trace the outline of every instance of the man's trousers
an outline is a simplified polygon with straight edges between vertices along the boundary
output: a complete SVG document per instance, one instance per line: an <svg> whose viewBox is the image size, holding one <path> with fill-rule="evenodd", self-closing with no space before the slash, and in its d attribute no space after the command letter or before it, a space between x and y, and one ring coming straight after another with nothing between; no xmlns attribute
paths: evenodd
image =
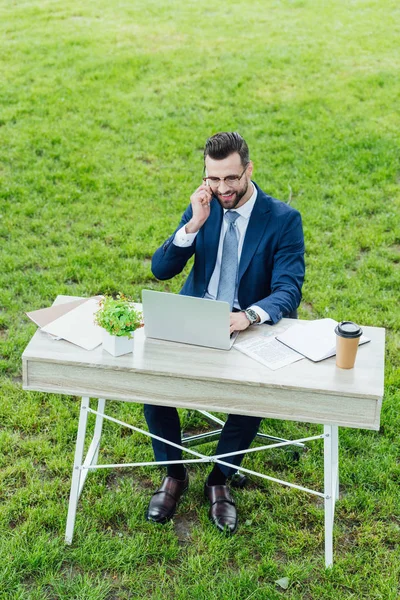
<svg viewBox="0 0 400 600"><path fill-rule="evenodd" d="M222 431L217 447L216 454L247 450L255 437L262 419L258 417L237 415L229 415ZM181 445L181 427L178 413L175 407L159 406L144 404L144 413L150 432L167 440ZM183 455L181 450L158 440L152 439L153 448L156 461L181 460ZM241 464L244 454L233 456L222 459L237 466ZM222 472L227 476L231 476L237 470L226 466L218 465Z"/></svg>

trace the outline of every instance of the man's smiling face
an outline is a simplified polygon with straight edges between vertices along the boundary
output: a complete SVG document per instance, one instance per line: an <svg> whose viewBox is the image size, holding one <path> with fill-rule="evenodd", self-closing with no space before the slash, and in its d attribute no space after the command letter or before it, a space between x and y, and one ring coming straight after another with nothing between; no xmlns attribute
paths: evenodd
<svg viewBox="0 0 400 600"><path fill-rule="evenodd" d="M221 178L219 184L212 183L211 188L214 196L216 197L222 208L227 210L237 208L243 205L251 197L253 190L251 183L251 176L253 169L253 164L250 162L247 166L242 164L240 155L236 152L223 159L216 160L206 156L205 160L206 176L210 178ZM240 177L240 181L235 182L226 181L225 177L235 176Z"/></svg>

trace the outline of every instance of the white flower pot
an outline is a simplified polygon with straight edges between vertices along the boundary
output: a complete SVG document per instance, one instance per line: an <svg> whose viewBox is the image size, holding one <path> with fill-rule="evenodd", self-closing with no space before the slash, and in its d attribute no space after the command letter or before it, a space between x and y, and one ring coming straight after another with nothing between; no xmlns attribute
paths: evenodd
<svg viewBox="0 0 400 600"><path fill-rule="evenodd" d="M134 337L133 338L134 332L132 332L130 337L126 336L114 336L110 334L105 330L103 330L103 334L102 341L103 349L109 353L114 356L120 356L129 353L133 351Z"/></svg>

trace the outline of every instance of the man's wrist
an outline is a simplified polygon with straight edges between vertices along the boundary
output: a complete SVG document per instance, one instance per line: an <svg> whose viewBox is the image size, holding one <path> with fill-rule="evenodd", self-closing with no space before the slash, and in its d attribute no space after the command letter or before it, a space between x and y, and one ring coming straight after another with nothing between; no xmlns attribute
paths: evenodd
<svg viewBox="0 0 400 600"><path fill-rule="evenodd" d="M173 244L178 247L185 248L190 247L193 243L196 237L197 233L191 234L186 232L185 228L185 224L176 232L174 239L173 240Z"/></svg>
<svg viewBox="0 0 400 600"><path fill-rule="evenodd" d="M269 314L258 305L254 304L252 305L247 308L254 310L257 314L259 317L257 324L262 324L267 322L271 320Z"/></svg>
<svg viewBox="0 0 400 600"><path fill-rule="evenodd" d="M185 229L186 233L191 234L196 233L199 231L203 224L202 223L200 224L196 222L191 219L187 224L186 222Z"/></svg>
<svg viewBox="0 0 400 600"><path fill-rule="evenodd" d="M260 317L254 309L249 308L242 311L245 315L251 325L258 323L261 321Z"/></svg>

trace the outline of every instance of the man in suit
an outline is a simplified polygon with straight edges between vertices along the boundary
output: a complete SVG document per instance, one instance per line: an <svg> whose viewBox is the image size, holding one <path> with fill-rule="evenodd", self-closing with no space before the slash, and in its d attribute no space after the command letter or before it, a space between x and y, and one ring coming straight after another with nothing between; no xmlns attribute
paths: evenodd
<svg viewBox="0 0 400 600"><path fill-rule="evenodd" d="M206 143L204 153L205 176L203 182L191 196L190 203L174 233L153 255L152 272L160 280L170 279L182 271L189 259L194 255L194 265L181 291L185 295L228 301L231 305L230 331L242 331L249 327L265 323L274 324L283 317L293 316L301 300L301 290L304 278L304 241L300 214L293 208L265 194L251 179L253 167L245 140L236 132L223 132L210 137ZM210 503L210 518L218 529L232 533L237 529L237 515L235 506L226 483L236 469L215 464L205 484L205 495ZM151 499L146 515L148 520L163 523L172 518L181 497L188 487L188 474L183 464L168 465L167 475ZM229 414L221 434L216 453L220 454L248 449L258 430L261 418ZM175 408L149 405L145 405L145 416L151 433L177 444L181 444L181 431L179 417ZM153 447L156 460L182 460L181 450L153 438ZM232 464L239 466L244 455L239 454L228 459Z"/></svg>

